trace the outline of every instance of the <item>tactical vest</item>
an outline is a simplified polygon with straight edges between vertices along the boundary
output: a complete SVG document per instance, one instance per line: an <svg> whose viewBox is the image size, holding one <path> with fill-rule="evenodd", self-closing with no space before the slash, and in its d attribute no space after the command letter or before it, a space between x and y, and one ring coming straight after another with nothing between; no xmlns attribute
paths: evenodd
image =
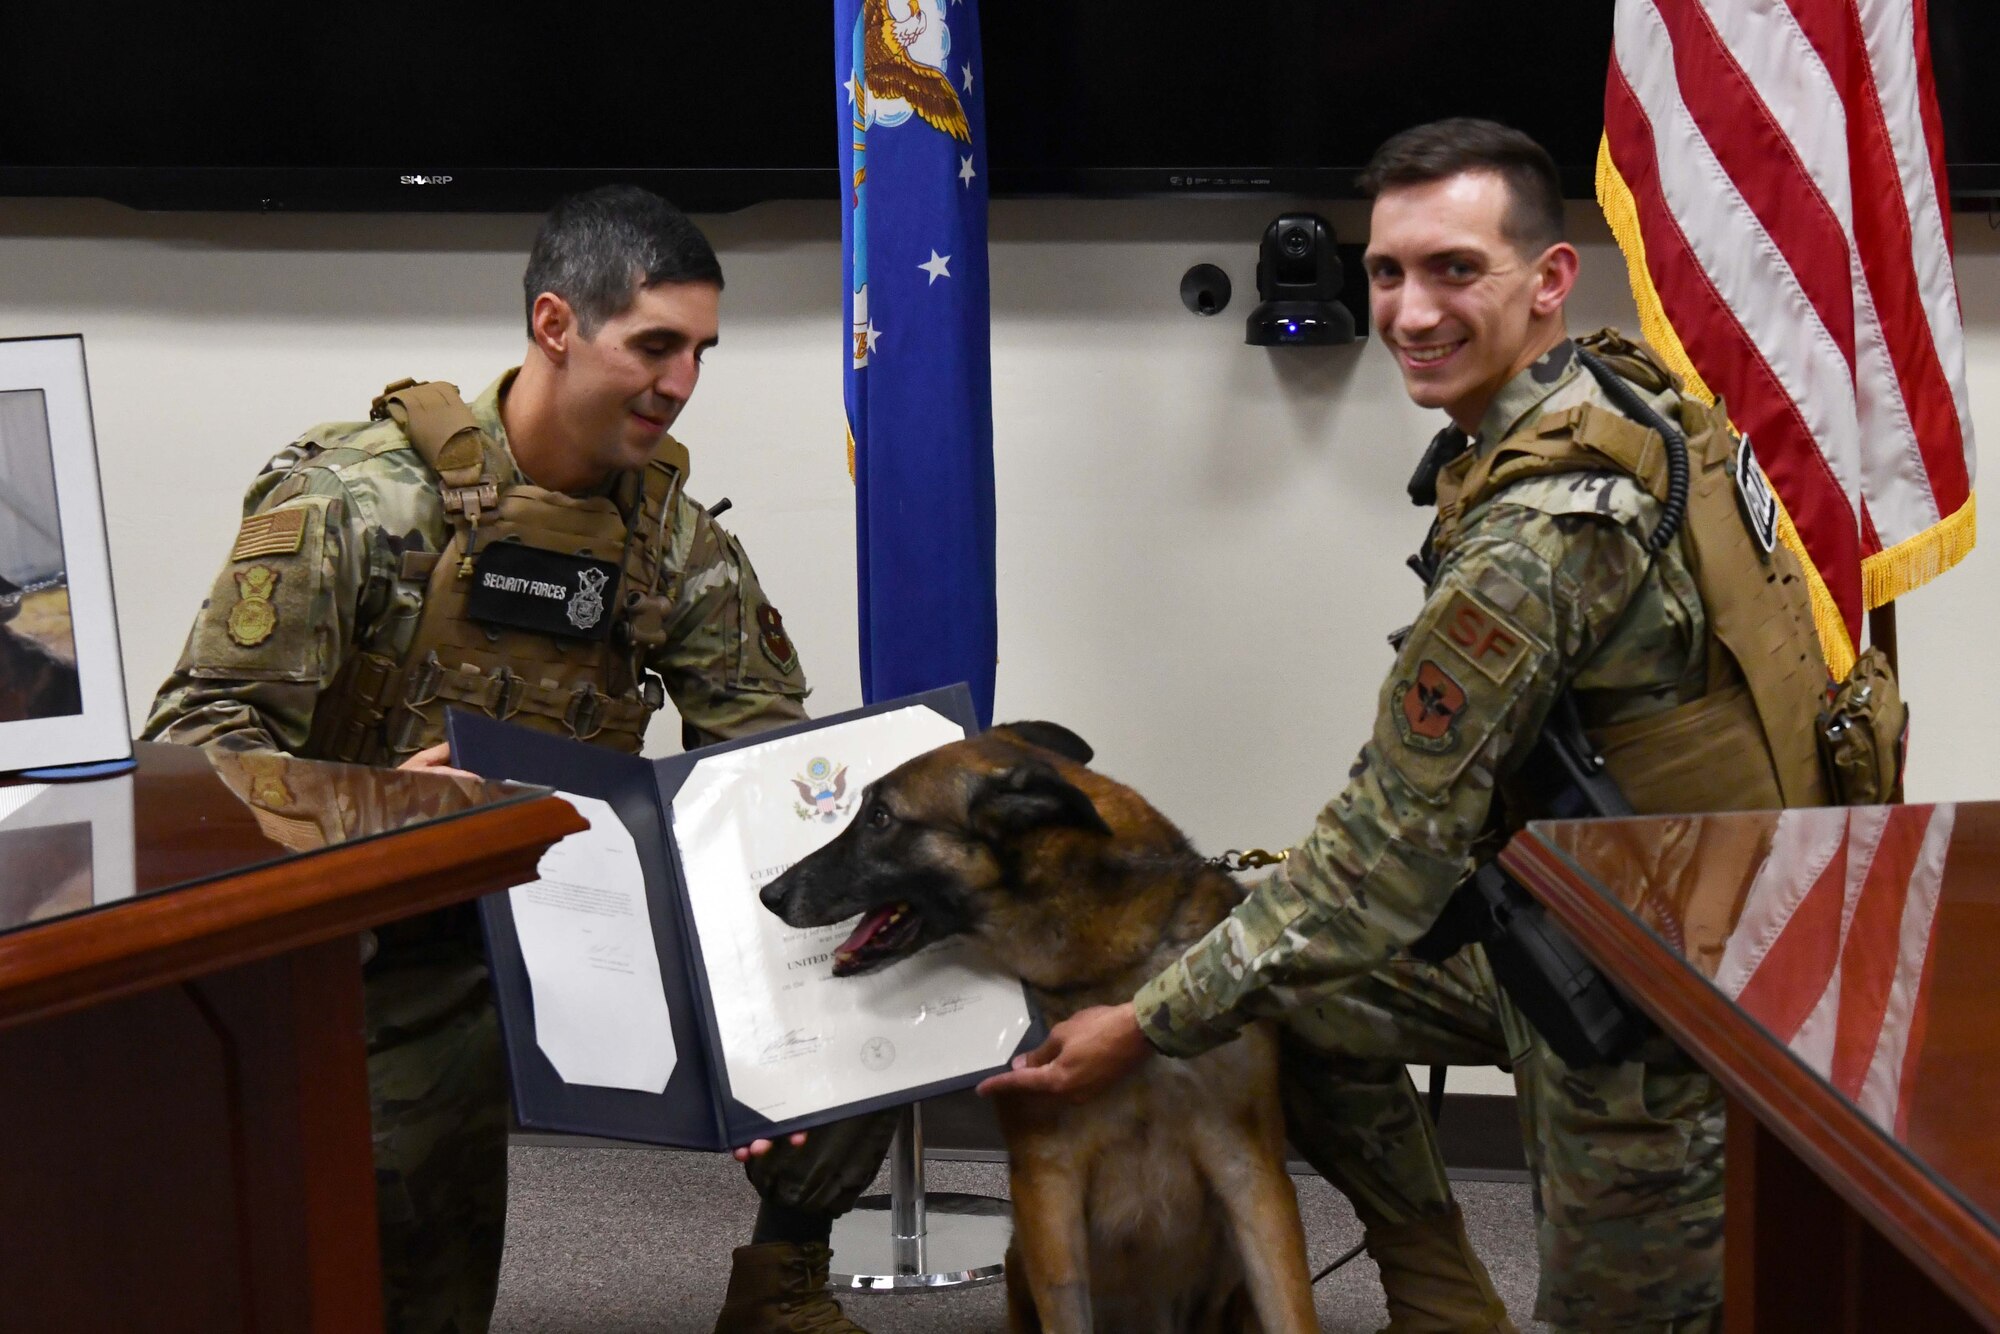
<svg viewBox="0 0 2000 1334"><path fill-rule="evenodd" d="M1636 720L1586 730L1633 809L1647 815L1823 805L1830 799L1818 748L1816 721L1830 683L1811 618L1807 587L1798 559L1780 543L1766 547L1754 534L1737 492L1737 442L1720 401L1711 407L1679 394L1676 381L1645 349L1609 331L1577 340L1621 377L1653 394L1675 388L1690 470L1685 521L1675 539L1707 615L1706 688L1701 697ZM1572 471L1624 472L1663 504L1669 495L1666 445L1657 432L1604 407L1588 403L1545 415L1493 447L1460 457L1438 477L1438 551L1448 550L1467 514L1507 485L1532 477Z"/></svg>
<svg viewBox="0 0 2000 1334"><path fill-rule="evenodd" d="M677 502L689 469L686 449L667 436L644 469L619 475L608 496L576 498L525 483L502 485L492 473L493 447L453 385L405 380L388 387L372 406L371 419L393 419L437 475L450 536L442 553L404 553L400 576L425 585L419 622L401 660L362 644L331 683L315 713L307 753L332 760L392 764L444 739L444 710L455 705L533 728L638 753L651 715L664 705L664 684L642 667L645 652L663 645L669 604L658 588ZM575 578L576 589L552 613L568 608L573 627L557 623L557 633L473 616L480 589L568 590L558 579L538 579L522 562L550 561Z"/></svg>

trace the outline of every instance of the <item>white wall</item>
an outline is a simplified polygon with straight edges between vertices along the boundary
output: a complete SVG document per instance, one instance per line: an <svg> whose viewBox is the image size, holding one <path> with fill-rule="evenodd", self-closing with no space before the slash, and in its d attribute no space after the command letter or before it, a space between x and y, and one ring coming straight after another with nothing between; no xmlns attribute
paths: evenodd
<svg viewBox="0 0 2000 1334"><path fill-rule="evenodd" d="M1410 406L1381 347L1268 350L1243 345L1257 240L1280 201L1001 202L992 211L994 373L1000 545L1000 718L1052 717L1092 740L1103 768L1141 788L1207 849L1292 842L1339 785L1366 732L1389 652L1383 638L1414 613L1419 587L1402 562L1425 528L1402 484L1439 420ZM144 215L89 201L0 201L0 336L81 331L86 336L128 682L137 724L234 532L241 488L270 452L316 421L361 416L381 384L404 375L455 380L470 394L521 354L519 277L534 218ZM694 449L693 494L737 501L731 517L801 647L822 713L857 704L851 514L840 406L842 315L837 212L833 204L777 204L703 220L725 262L724 339L676 433ZM1992 543L1900 608L1905 685L1916 712L1911 795L1918 799L2000 797L2000 710L1987 665L2000 659L1993 584L2000 562ZM1982 216L1956 220L1977 433L2000 442L2000 237ZM1634 325L1620 259L1593 207L1572 205L1571 225L1585 258L1571 326ZM1202 260L1228 270L1237 295L1221 316L1201 320L1178 303L1180 274ZM1345 204L1326 209L1343 239L1363 239L1364 214Z"/></svg>

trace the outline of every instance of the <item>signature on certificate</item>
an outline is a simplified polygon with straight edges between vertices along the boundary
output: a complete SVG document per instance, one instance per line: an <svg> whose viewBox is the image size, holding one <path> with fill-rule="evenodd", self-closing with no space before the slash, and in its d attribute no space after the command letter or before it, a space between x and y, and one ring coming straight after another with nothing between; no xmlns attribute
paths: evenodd
<svg viewBox="0 0 2000 1334"><path fill-rule="evenodd" d="M588 946L585 952L585 959L590 967L601 970L629 974L633 971L633 950L630 945L616 942L605 942Z"/></svg>
<svg viewBox="0 0 2000 1334"><path fill-rule="evenodd" d="M767 1064L813 1054L823 1048L824 1042L821 1036L805 1029L791 1029L765 1045L760 1052L760 1063Z"/></svg>

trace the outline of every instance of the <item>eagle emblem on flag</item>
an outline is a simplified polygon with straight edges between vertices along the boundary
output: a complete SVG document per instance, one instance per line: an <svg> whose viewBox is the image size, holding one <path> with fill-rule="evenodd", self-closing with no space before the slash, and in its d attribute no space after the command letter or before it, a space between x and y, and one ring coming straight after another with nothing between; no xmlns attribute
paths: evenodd
<svg viewBox="0 0 2000 1334"><path fill-rule="evenodd" d="M857 219L865 219L866 133L873 127L892 129L915 118L968 145L973 138L964 105L946 69L951 47L950 26L941 12L934 15L925 11L924 0L908 0L907 16L893 14L890 0L864 0L854 27L852 61L847 87L853 110L852 206ZM865 246L857 245L853 257L852 324L853 368L864 368L879 334L869 318ZM865 220L854 228L857 239L866 237Z"/></svg>

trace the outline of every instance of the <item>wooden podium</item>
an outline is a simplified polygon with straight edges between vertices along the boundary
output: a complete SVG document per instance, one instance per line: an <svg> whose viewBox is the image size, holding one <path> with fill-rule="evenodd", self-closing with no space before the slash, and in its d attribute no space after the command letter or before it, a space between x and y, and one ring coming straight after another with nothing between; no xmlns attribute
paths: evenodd
<svg viewBox="0 0 2000 1334"><path fill-rule="evenodd" d="M362 934L369 928L530 880L542 850L584 822L542 789L256 755L227 755L141 744L136 775L45 790L0 787L0 942L0 1227L0 1327L25 1332L379 1331L382 1325L361 995Z"/></svg>
<svg viewBox="0 0 2000 1334"><path fill-rule="evenodd" d="M1536 823L1509 844L1501 860L1622 990L1717 1080L1728 1099L1725 1183L1725 1326L1731 1331L2000 1331L2000 970L2000 801Z"/></svg>

